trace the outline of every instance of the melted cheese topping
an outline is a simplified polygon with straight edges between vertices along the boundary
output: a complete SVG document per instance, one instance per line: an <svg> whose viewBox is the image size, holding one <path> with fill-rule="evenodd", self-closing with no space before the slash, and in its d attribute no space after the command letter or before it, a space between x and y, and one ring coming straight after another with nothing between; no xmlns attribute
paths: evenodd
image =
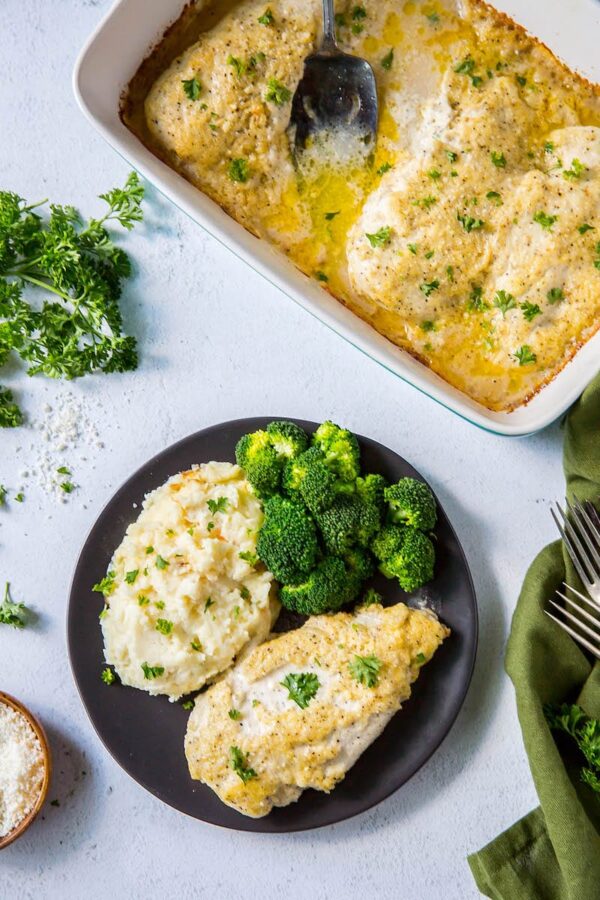
<svg viewBox="0 0 600 900"><path fill-rule="evenodd" d="M433 615L398 604L385 609L377 604L358 611L310 618L302 628L272 638L249 653L225 677L198 698L188 724L185 746L191 776L209 785L225 803L252 817L267 815L273 807L294 802L307 787L330 792L408 698L422 666L428 662L449 632ZM282 682L287 674L309 673L317 676L318 690L304 709L297 705ZM349 666L356 656L376 656L380 664L377 683L370 687L354 679ZM230 747L238 748L246 765L254 769L255 777L244 781L231 766ZM228 711L236 711L233 720Z"/></svg>
<svg viewBox="0 0 600 900"><path fill-rule="evenodd" d="M475 0L420 3L389 0L365 4L366 17L357 17L349 3L338 31L341 47L369 59L377 75L381 109L377 146L368 167L323 164L309 170L293 167L286 130L290 112L289 99L279 105L268 98L273 78L292 93L301 77L304 58L318 45L320 1L273 0L271 25L258 22L266 7L264 0L243 0L160 75L145 101L146 122L158 152L251 231L277 245L302 269L385 336L423 361L447 381L492 410L508 410L526 401L562 367L599 326L600 314L600 99L597 90L561 65L549 51L504 17ZM181 81L195 78L201 86L197 100L187 98ZM231 178L238 160L244 160L243 181Z"/></svg>

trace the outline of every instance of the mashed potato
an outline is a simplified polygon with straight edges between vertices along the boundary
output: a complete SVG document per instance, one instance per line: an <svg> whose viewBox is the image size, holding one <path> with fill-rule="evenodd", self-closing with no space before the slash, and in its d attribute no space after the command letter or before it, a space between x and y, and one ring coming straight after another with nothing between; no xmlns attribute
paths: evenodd
<svg viewBox="0 0 600 900"><path fill-rule="evenodd" d="M198 689L229 667L238 653L252 640L259 642L266 637L278 612L278 604L271 594L272 574L253 568L256 536L262 522L262 507L237 465L211 462L176 475L146 497L141 514L129 527L109 566L107 606L101 618L106 661L114 667L123 683L156 694L166 694L173 700Z"/></svg>

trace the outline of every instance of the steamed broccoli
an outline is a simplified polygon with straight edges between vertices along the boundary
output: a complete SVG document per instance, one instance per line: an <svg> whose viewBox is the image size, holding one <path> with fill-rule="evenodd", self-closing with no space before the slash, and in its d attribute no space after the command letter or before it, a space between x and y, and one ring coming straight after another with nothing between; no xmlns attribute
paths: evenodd
<svg viewBox="0 0 600 900"><path fill-rule="evenodd" d="M380 522L383 522L386 509L385 505L384 492L388 484L387 480L381 475L377 474L368 474L363 477L359 476L356 480L356 492L364 501L373 504L379 512Z"/></svg>
<svg viewBox="0 0 600 900"><path fill-rule="evenodd" d="M407 524L424 531L429 531L434 528L436 521L436 503L430 488L424 483L411 478L405 477L395 484L385 489L384 496L390 508L390 517L393 522Z"/></svg>
<svg viewBox="0 0 600 900"><path fill-rule="evenodd" d="M375 536L371 544L371 549L376 558L380 561L383 561L395 554L401 548L404 538L406 530L406 526L390 524L383 527Z"/></svg>
<svg viewBox="0 0 600 900"><path fill-rule="evenodd" d="M319 448L324 457L325 462L332 472L343 482L354 482L360 473L360 452L357 438L349 431L341 428L329 420L321 424L313 436L313 445Z"/></svg>
<svg viewBox="0 0 600 900"><path fill-rule="evenodd" d="M358 592L362 586L362 583L374 575L374 565L373 560L369 552L364 549L359 547L355 547L345 553L344 557L344 561L349 572L353 578Z"/></svg>
<svg viewBox="0 0 600 900"><path fill-rule="evenodd" d="M372 504L364 501L356 495L342 495L337 496L331 505L317 514L317 522L322 534L323 540L328 551L335 554L344 554L349 548L358 543L362 546L368 546L380 523L377 508Z"/></svg>
<svg viewBox="0 0 600 900"><path fill-rule="evenodd" d="M301 503L279 496L274 496L264 503L265 519L257 539L257 554L277 579L285 584L301 582L316 564L318 549L316 528L310 516Z"/></svg>
<svg viewBox="0 0 600 900"><path fill-rule="evenodd" d="M335 500L334 478L324 462L321 454L317 448L313 447L288 462L285 468L283 476L283 486L291 494L298 492L309 510L314 514L330 505Z"/></svg>
<svg viewBox="0 0 600 900"><path fill-rule="evenodd" d="M267 427L267 432L270 438L271 443L278 457L283 458L286 460L298 456L308 448L308 436L299 426L292 422L284 420L279 420L270 423Z"/></svg>
<svg viewBox="0 0 600 900"><path fill-rule="evenodd" d="M286 585L280 590L280 599L283 606L292 611L305 615L317 615L327 612L335 612L352 598L353 585L342 560L336 557L330 556L324 558L310 573L303 582L294 586Z"/></svg>
<svg viewBox="0 0 600 900"><path fill-rule="evenodd" d="M264 431L258 431L253 433L244 435L238 442L235 450L236 460L239 466L243 469L248 480L260 497L268 497L276 493L280 487L283 462L278 456L271 443L270 436Z"/></svg>
<svg viewBox="0 0 600 900"><path fill-rule="evenodd" d="M428 536L419 530L412 528L407 528L404 532L404 538L399 549L380 563L380 570L388 578L397 578L401 588L407 592L414 591L433 578L435 557L434 547Z"/></svg>

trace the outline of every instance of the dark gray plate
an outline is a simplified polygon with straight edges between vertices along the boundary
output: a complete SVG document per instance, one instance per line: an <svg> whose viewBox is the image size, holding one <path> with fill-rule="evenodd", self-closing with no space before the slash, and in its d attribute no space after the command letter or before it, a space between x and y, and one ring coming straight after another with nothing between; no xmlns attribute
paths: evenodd
<svg viewBox="0 0 600 900"><path fill-rule="evenodd" d="M188 713L179 704L119 685L105 686L99 678L104 665L102 639L98 618L104 599L90 588L104 576L113 553L128 526L137 516L145 494L161 485L173 474L209 460L234 461L234 446L241 435L265 426L273 417L242 419L214 426L187 437L160 453L135 473L110 500L89 534L79 558L72 583L68 615L68 642L72 669L83 703L98 735L115 760L136 781L167 804L195 818L224 827L255 832L285 832L308 829L335 823L368 809L402 786L430 757L450 730L466 695L475 660L478 626L476 600L467 562L452 526L438 502L436 577L427 592L452 633L415 684L411 698L330 795L308 789L295 804L274 811L262 819L249 819L223 804L209 788L190 779L183 747ZM364 470L383 473L392 482L404 476L420 477L415 469L394 452L369 439L360 437ZM393 583L380 576L372 582L390 603L406 598ZM316 428L315 423L298 421L310 433ZM293 625L289 620L280 619L279 628Z"/></svg>

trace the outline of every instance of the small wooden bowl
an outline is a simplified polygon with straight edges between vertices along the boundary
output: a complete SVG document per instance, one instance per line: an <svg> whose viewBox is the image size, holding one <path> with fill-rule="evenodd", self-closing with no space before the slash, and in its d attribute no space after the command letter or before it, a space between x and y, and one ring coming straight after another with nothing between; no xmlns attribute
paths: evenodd
<svg viewBox="0 0 600 900"><path fill-rule="evenodd" d="M32 809L18 824L12 831L0 838L0 850L8 846L25 832L35 819L42 807L47 795L51 773L51 755L48 740L42 725L34 715L23 705L13 697L0 691L0 702L12 708L19 713L23 715L31 726L39 740L42 749L44 770L43 780L39 795Z"/></svg>

